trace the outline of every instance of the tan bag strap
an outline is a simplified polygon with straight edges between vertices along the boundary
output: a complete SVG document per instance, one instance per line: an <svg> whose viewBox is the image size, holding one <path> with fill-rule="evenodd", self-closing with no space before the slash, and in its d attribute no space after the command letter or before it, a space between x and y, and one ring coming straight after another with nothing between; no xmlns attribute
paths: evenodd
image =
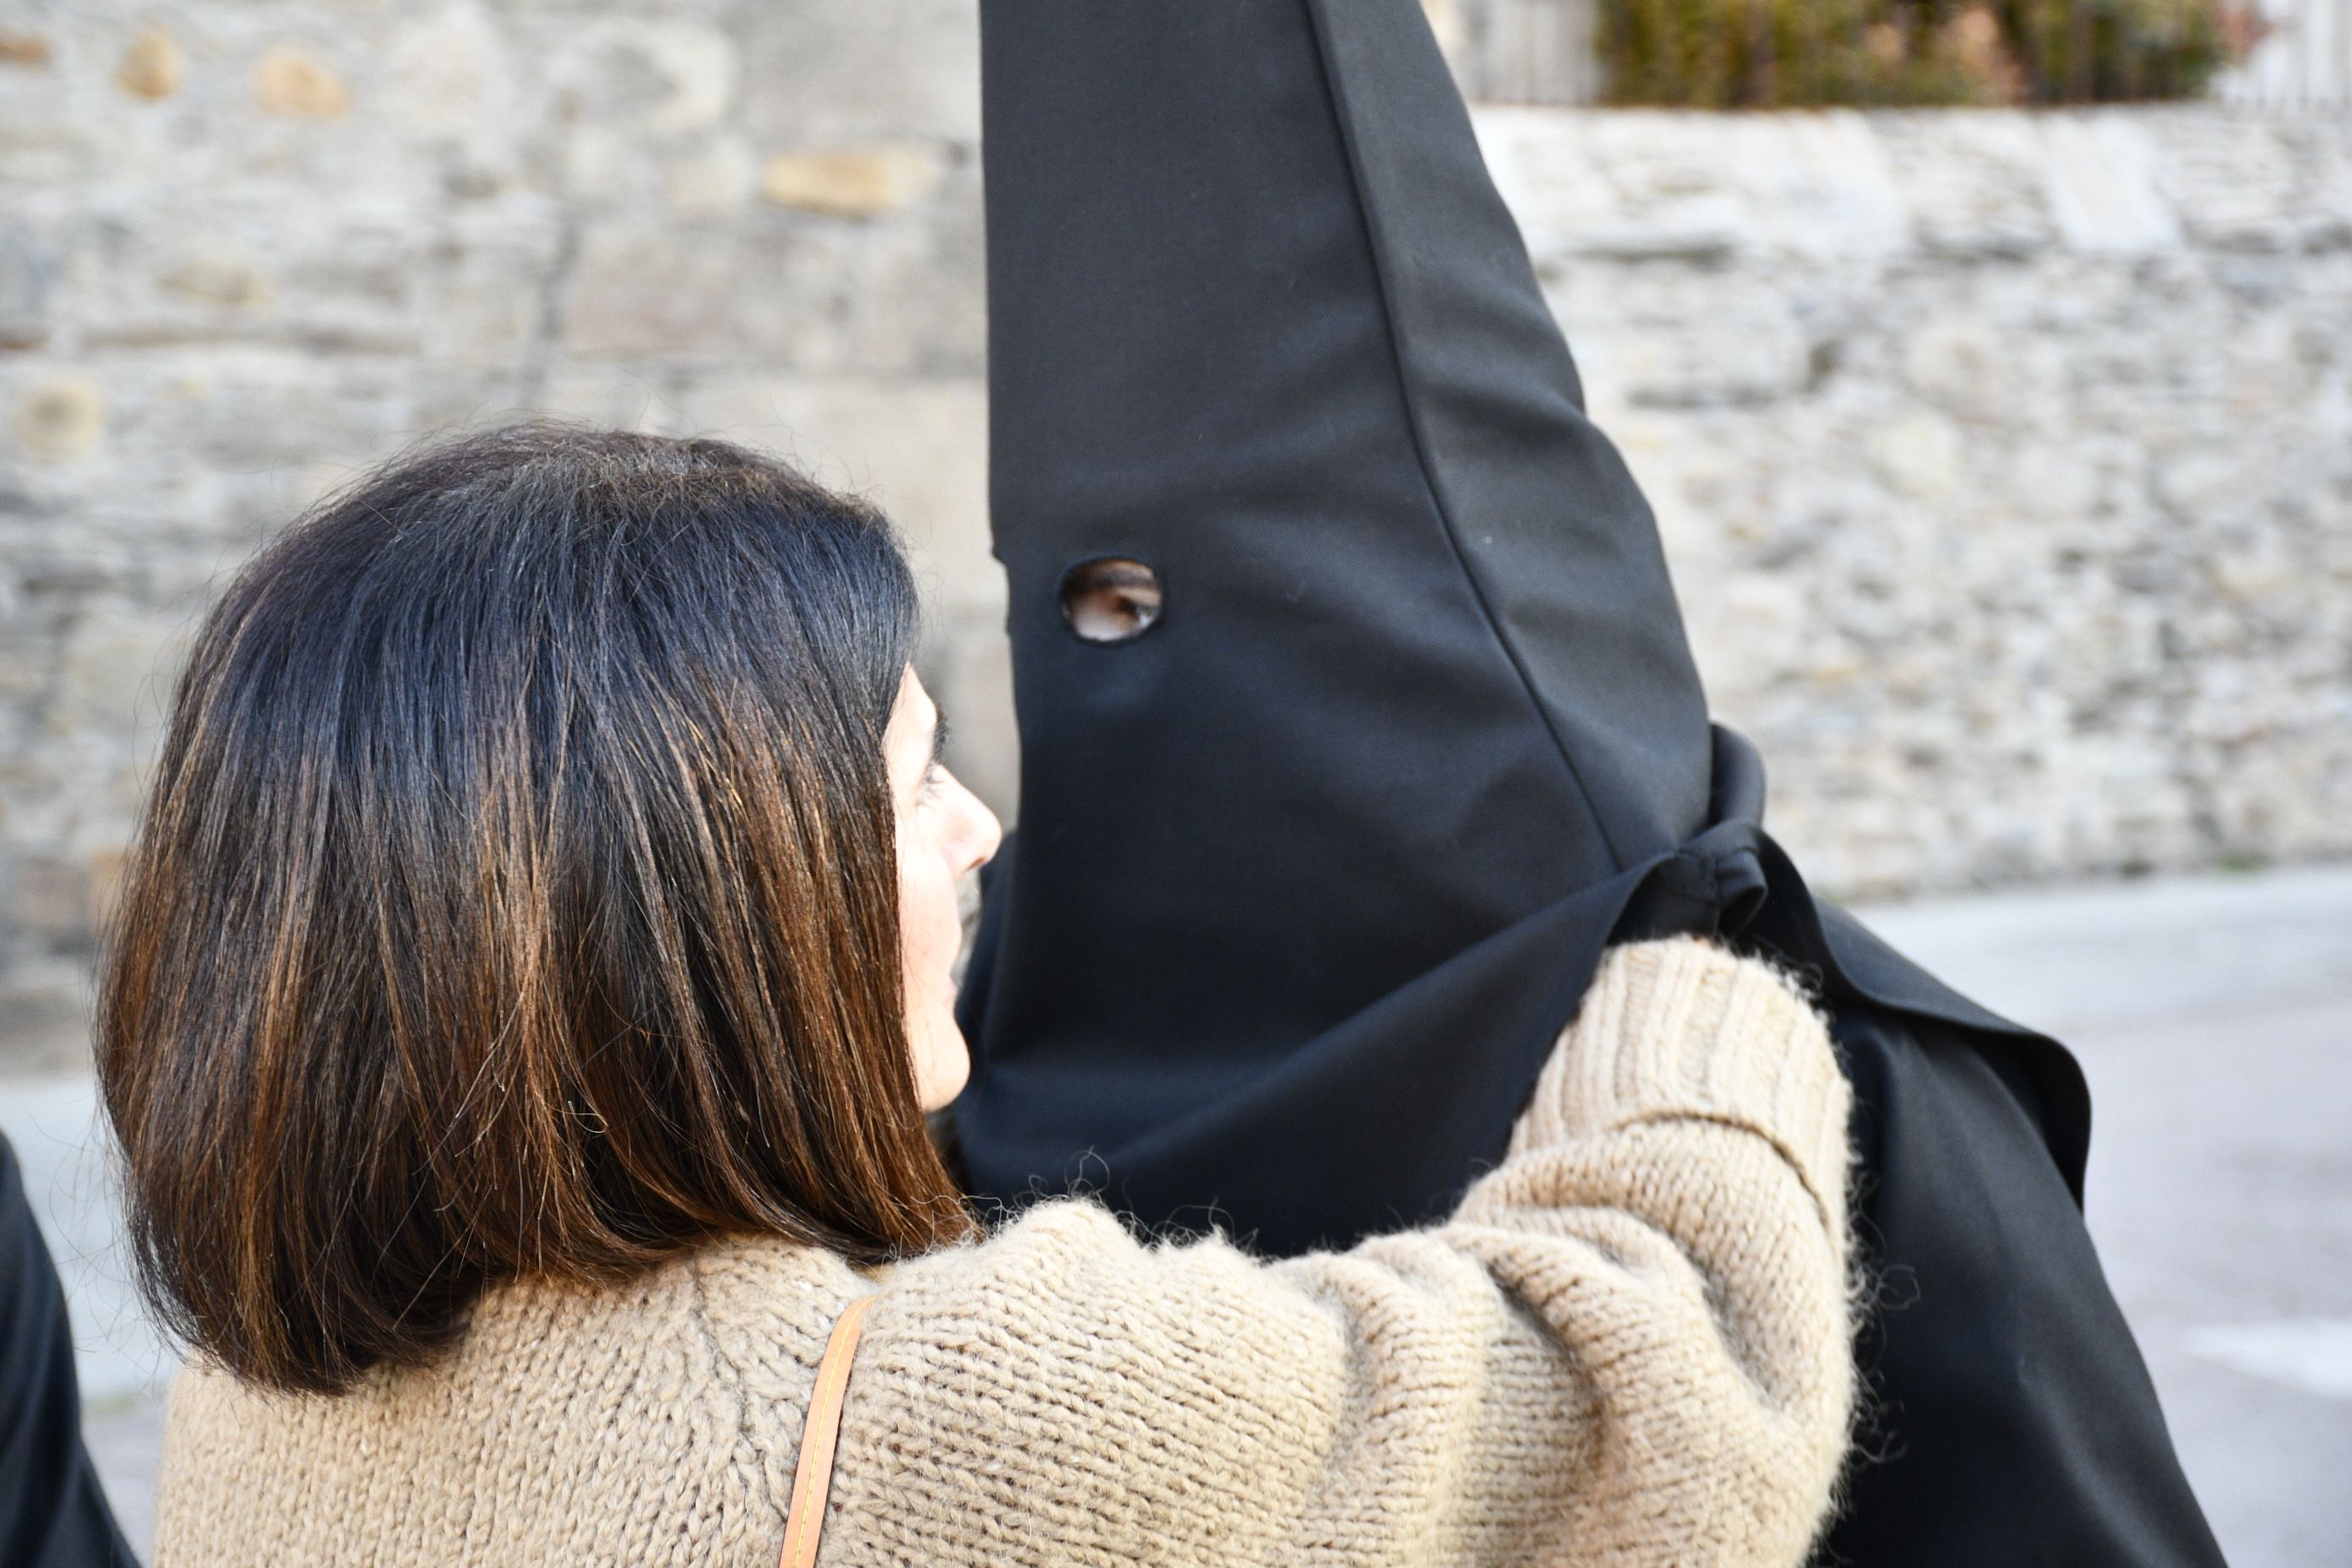
<svg viewBox="0 0 2352 1568"><path fill-rule="evenodd" d="M875 1298L869 1294L852 1302L841 1314L832 1331L820 1363L806 1415L790 1501L780 1568L814 1568L819 1546L836 1447L843 1404L863 1316Z"/></svg>

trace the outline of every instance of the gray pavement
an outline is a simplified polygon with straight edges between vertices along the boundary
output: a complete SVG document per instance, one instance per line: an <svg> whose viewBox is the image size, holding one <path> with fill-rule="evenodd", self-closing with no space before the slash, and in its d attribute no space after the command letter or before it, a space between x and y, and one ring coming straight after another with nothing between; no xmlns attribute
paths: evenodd
<svg viewBox="0 0 2352 1568"><path fill-rule="evenodd" d="M1944 901L1864 912L1881 933L1987 1005L2062 1036L2082 1062L2095 1102L2085 1213L2113 1287L2146 1355L2188 1473L2233 1568L2342 1568L2352 1562L2352 868L2333 868L2254 876L2177 879Z"/></svg>
<svg viewBox="0 0 2352 1568"><path fill-rule="evenodd" d="M1942 900L1863 911L1895 944L1992 1006L2064 1037L2082 1058L2098 1107L2087 1198L2089 1220L2118 1298L2139 1336L2189 1473L2235 1568L2344 1568L2352 1553L2352 867ZM0 1126L16 1144L66 1275L76 1315L93 1454L142 1552L150 1541L163 1385L172 1359L139 1310L122 1262L86 1076L0 1076Z"/></svg>

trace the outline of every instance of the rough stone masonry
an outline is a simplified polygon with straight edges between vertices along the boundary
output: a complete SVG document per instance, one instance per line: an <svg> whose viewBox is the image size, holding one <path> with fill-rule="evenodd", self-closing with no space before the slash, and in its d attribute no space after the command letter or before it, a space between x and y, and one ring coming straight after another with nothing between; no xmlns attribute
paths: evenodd
<svg viewBox="0 0 2352 1568"><path fill-rule="evenodd" d="M975 45L971 0L674 0L674 4L0 0L0 1037L69 1057L85 973L184 630L230 569L304 503L384 453L435 429L532 411L752 441L877 496L914 538L936 609L928 672L959 715L960 764L1001 807L1015 794L1000 574L987 554ZM1653 493L1718 711L1759 742L1775 773L1774 825L1832 890L1870 893L2352 854L2352 120L2268 119L2197 107L2089 113L1732 116L1487 109L1480 129L1581 361L1593 406Z"/></svg>

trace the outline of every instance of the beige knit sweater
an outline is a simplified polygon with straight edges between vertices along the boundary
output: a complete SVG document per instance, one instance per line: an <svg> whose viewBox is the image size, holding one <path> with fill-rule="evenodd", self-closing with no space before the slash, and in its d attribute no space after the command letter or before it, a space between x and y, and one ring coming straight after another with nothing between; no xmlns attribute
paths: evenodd
<svg viewBox="0 0 2352 1568"><path fill-rule="evenodd" d="M1439 1227L1370 1239L1346 1253L1260 1264L1222 1240L1140 1245L1091 1202L1045 1203L985 1241L873 1272L770 1239L730 1240L617 1289L510 1284L487 1298L456 1354L432 1371L382 1373L336 1399L267 1395L215 1371L186 1372L172 1395L158 1523L158 1568L322 1564L766 1567L777 1559L804 1403L831 1323L851 1299L876 1293L849 1388L823 1564L1780 1564L1799 1562L1831 1499L1853 1388L1845 1277L1846 1091L1815 1016L1769 970L1685 940L1620 950L1608 959L1515 1130L1508 1155Z"/></svg>

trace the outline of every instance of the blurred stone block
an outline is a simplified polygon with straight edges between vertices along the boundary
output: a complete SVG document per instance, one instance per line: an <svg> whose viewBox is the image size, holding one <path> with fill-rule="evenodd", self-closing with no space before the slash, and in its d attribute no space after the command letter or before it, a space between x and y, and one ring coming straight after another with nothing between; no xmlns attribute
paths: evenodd
<svg viewBox="0 0 2352 1568"><path fill-rule="evenodd" d="M839 145L908 140L977 142L980 130L977 0L861 0L855 5L793 4L753 6L742 25L747 126L761 144L779 147Z"/></svg>
<svg viewBox="0 0 2352 1568"><path fill-rule="evenodd" d="M301 119L330 120L342 117L350 109L351 94L344 79L334 68L313 54L295 47L283 45L269 49L255 67L254 89L256 105L265 113Z"/></svg>
<svg viewBox="0 0 2352 1568"><path fill-rule="evenodd" d="M67 461L84 457L95 447L105 426L105 402L98 387L84 376L62 374L36 384L17 404L12 426L18 444L35 458L56 461Z"/></svg>
<svg viewBox="0 0 2352 1568"><path fill-rule="evenodd" d="M180 47L168 32L152 27L135 37L123 53L115 73L116 83L126 92L146 100L163 100L178 90L185 78L185 63Z"/></svg>
<svg viewBox="0 0 2352 1568"><path fill-rule="evenodd" d="M777 205L853 218L866 218L908 207L929 195L939 183L940 172L932 151L922 146L887 146L776 153L767 159L761 180L761 195Z"/></svg>

